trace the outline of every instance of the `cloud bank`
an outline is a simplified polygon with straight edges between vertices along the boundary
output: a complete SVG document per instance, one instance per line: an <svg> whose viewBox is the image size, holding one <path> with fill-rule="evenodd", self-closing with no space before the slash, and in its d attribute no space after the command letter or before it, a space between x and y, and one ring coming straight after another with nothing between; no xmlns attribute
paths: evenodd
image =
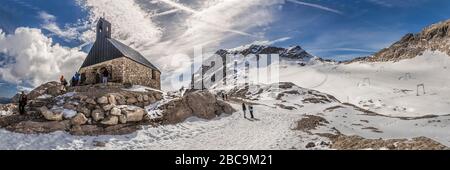
<svg viewBox="0 0 450 170"><path fill-rule="evenodd" d="M7 35L0 29L0 53L4 54L4 62L1 63L0 70L0 75L1 79L14 84L30 86L37 86L44 82L58 80L59 75L71 76L76 71L83 61L86 54L78 50L78 49L63 47L58 44L54 44L51 38L49 38L42 33L40 29L26 28L22 27L16 29L14 33Z"/></svg>

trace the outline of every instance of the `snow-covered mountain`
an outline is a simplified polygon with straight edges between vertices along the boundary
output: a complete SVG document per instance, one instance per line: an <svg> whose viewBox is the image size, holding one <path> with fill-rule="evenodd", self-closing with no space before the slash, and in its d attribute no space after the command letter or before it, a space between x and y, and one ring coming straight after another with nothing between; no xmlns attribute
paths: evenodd
<svg viewBox="0 0 450 170"><path fill-rule="evenodd" d="M248 44L250 45L245 45L238 47L226 50L226 49L219 50L216 54L222 55L229 54L238 55L236 54L241 54L244 56L251 54L259 55L260 54L280 54L278 55L282 58L294 59L297 59L305 61L309 61L310 59L314 58L314 56L310 54L303 49L299 46L292 46L288 48L284 48L266 45Z"/></svg>
<svg viewBox="0 0 450 170"><path fill-rule="evenodd" d="M450 55L450 20L446 20L432 25L427 27L420 32L415 34L410 33L406 35L398 41L389 47L382 50L370 57L360 58L354 61L384 62L387 61L398 61L404 59L409 59L423 54L426 50L433 51L439 51Z"/></svg>

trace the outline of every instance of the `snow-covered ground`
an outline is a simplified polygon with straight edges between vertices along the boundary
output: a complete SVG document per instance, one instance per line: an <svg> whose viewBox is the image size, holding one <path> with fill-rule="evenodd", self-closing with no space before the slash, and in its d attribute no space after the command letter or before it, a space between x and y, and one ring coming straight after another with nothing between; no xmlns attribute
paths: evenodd
<svg viewBox="0 0 450 170"><path fill-rule="evenodd" d="M315 89L325 93L331 94L343 102L348 102L376 112L382 114L393 116L413 116L436 115L450 115L450 57L443 53L437 52L425 52L424 55L408 60L404 60L395 63L391 62L381 63L354 63L346 65L318 65L300 68L290 67L281 70L281 81L290 81L302 87ZM422 84L425 86L425 95L422 91L422 87L417 93L417 85Z"/></svg>
<svg viewBox="0 0 450 170"><path fill-rule="evenodd" d="M28 135L15 133L0 129L0 149L184 149L304 149L309 142L317 143L315 149L327 149L319 144L330 140L315 133L333 133L337 130L346 135L356 135L371 139L392 139L411 138L425 136L450 147L450 89L448 85L450 81L450 57L438 52L427 52L422 56L394 63L357 63L347 64L325 63L317 63L305 66L301 66L294 62L283 61L280 66L279 82L292 82L299 86L290 87L280 90L274 85L251 85L245 97L254 103L256 120L244 119L241 111L209 120L204 120L192 118L182 123L156 127L144 126L143 129L129 135L115 136L73 136L65 132L57 132L49 134L38 134ZM326 126L321 126L310 134L294 129L298 121L308 115L316 115L324 118L329 122ZM230 81L230 85L225 87L216 86L215 93L224 90L231 92L235 87L242 88L239 83ZM153 104L145 109L155 117L160 116L161 112L153 109L157 106ZM341 103L347 102L368 110L376 112L381 115L372 115L350 105L346 105ZM418 83L425 85L425 93L416 91ZM94 146L96 142L106 142L106 147L98 147ZM132 87L132 91L148 90L142 87ZM241 108L240 103L232 102L232 106L237 109ZM422 117L427 115L438 115L433 117ZM340 102L334 100L333 96L337 98ZM313 91L304 88L318 90Z"/></svg>
<svg viewBox="0 0 450 170"><path fill-rule="evenodd" d="M347 135L357 135L367 138L375 139L380 138L388 139L395 138L411 138L423 136L433 139L445 145L450 147L450 130L449 132L450 116L443 116L413 120L408 120L383 116L369 115L350 106L341 104L325 94L298 87L294 87L278 90L275 85L260 85L258 89L250 90L247 97L257 99L251 101L254 105L256 119L244 119L241 110L231 115L224 115L211 120L206 120L191 118L182 123L155 127L144 126L143 129L129 135L113 136L73 136L64 132L57 132L49 134L29 135L13 133L5 130L0 130L0 149L159 149L218 149L222 150L235 149L304 149L308 143L313 142L318 146L312 149L327 149L327 146L318 145L323 142L330 142L328 138L322 137L313 133L335 133L333 127ZM311 134L296 130L297 121L305 117L305 115L316 115L326 118L329 123L325 126L320 127ZM106 142L106 147L95 147L96 142ZM240 102L231 102L233 107L237 109L241 108ZM282 109L279 104L294 107L291 109ZM311 98L321 99L319 103L315 103ZM284 94L281 98L280 93Z"/></svg>

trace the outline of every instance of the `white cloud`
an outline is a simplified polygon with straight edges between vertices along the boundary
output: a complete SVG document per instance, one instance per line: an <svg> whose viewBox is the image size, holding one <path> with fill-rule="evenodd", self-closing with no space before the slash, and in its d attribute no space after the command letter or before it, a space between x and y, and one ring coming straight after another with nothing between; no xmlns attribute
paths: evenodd
<svg viewBox="0 0 450 170"><path fill-rule="evenodd" d="M11 61L13 62L4 63L0 69L0 75L1 79L14 84L30 86L37 86L44 82L58 80L59 75L64 75L69 78L79 67L83 61L86 54L75 49L63 47L58 44L54 44L51 38L46 37L39 29L21 27L16 29L13 34L5 35L1 29L0 32L0 53L4 54L4 56L8 58L7 61Z"/></svg>
<svg viewBox="0 0 450 170"><path fill-rule="evenodd" d="M274 20L273 12L278 11L277 4L282 4L285 0L218 0L196 1L172 1L165 0L146 1L124 0L119 1L115 0L78 0L79 4L89 10L91 23L95 23L98 18L104 15L113 24L112 29L113 37L138 50L152 62L156 64L163 72L163 78L168 78L162 81L169 82L173 77L177 77L172 74L185 70L190 66L189 60L183 57L183 64L179 65L179 56L188 55L192 57L193 48L201 45L206 53L209 49L216 50L223 43L234 37L243 36L247 38L260 39L265 35L260 32L252 32L254 28L266 26ZM175 19L160 21L165 23L161 25L171 25L168 27L163 27L154 21L162 9L166 9L167 13L181 13ZM94 30L90 30L82 34L83 37L90 38L93 43L95 36Z"/></svg>
<svg viewBox="0 0 450 170"><path fill-rule="evenodd" d="M78 0L78 3L83 7L88 10L90 14L89 18L89 22L92 23L90 30L83 33L84 40L92 42L95 41L95 30L94 30L96 22L100 17L104 17L112 23L112 31L113 37L132 47L136 48L139 50L145 49L151 46L160 40L162 36L162 29L151 20L152 14L144 10L133 0L123 0L119 1L115 0Z"/></svg>
<svg viewBox="0 0 450 170"><path fill-rule="evenodd" d="M317 4L304 2L297 0L286 0L286 1L301 5L302 5L315 8L326 11L331 12L342 15L343 13L341 11L327 7Z"/></svg>
<svg viewBox="0 0 450 170"><path fill-rule="evenodd" d="M78 39L80 33L78 32L76 27L67 27L64 29L62 29L57 25L55 16L48 13L44 11L40 11L39 13L39 17L43 20L44 24L43 23L42 28L66 40L67 41L71 40Z"/></svg>

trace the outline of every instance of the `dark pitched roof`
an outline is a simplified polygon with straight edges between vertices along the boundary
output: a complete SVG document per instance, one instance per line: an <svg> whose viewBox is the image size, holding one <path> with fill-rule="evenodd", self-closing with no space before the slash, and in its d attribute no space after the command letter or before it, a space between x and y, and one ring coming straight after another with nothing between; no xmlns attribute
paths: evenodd
<svg viewBox="0 0 450 170"><path fill-rule="evenodd" d="M96 41L90 51L87 57L81 67L81 68L86 67L103 62L111 60L122 57L126 57L132 60L150 68L156 70L161 71L151 63L143 56L138 52L130 47L127 46L117 40L110 38L102 39Z"/></svg>
<svg viewBox="0 0 450 170"><path fill-rule="evenodd" d="M124 44L117 40L110 38L112 39L108 39L109 42L113 44L113 46L117 49L125 56L134 61L156 70L160 71L159 69L150 62L143 56L138 52L130 47Z"/></svg>

